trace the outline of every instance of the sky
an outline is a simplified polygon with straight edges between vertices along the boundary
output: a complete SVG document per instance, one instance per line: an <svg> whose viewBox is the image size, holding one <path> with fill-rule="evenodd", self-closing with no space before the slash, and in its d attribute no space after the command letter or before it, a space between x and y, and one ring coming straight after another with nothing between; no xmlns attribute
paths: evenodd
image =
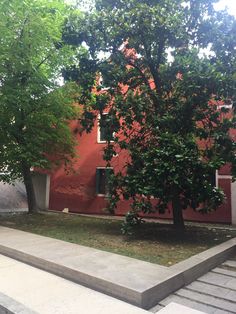
<svg viewBox="0 0 236 314"><path fill-rule="evenodd" d="M215 9L217 9L221 10L226 8L227 6L228 11L230 14L235 16L236 18L236 0L219 0L219 2L215 4ZM67 3L75 3L77 2L78 4L78 0L66 0ZM84 2L86 2L85 0ZM88 1L89 3L89 0Z"/></svg>
<svg viewBox="0 0 236 314"><path fill-rule="evenodd" d="M228 13L235 16L236 18L236 0L220 0L219 2L215 4L215 9L219 9L220 10L225 8L226 6L228 10Z"/></svg>

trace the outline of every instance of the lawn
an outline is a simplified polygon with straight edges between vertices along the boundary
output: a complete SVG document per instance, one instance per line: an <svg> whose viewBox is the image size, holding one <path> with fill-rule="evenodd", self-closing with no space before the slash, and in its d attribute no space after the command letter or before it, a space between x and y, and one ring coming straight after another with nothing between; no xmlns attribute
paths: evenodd
<svg viewBox="0 0 236 314"><path fill-rule="evenodd" d="M26 231L79 244L115 253L162 265L169 266L236 236L236 229L212 225L187 225L185 233L179 233L174 230L171 225L165 224L146 222L141 227L135 228L133 236L123 236L120 231L121 227L121 221L114 220L57 213L30 214L18 214L0 217L0 223L1 225Z"/></svg>

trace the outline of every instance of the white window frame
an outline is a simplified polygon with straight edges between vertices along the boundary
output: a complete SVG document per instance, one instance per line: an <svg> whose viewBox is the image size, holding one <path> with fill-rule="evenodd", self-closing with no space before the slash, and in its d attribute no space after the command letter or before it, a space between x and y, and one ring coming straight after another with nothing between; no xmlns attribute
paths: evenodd
<svg viewBox="0 0 236 314"><path fill-rule="evenodd" d="M216 170L216 187L219 188L219 179L230 179L232 182L232 175L225 175L219 174L219 170Z"/></svg>

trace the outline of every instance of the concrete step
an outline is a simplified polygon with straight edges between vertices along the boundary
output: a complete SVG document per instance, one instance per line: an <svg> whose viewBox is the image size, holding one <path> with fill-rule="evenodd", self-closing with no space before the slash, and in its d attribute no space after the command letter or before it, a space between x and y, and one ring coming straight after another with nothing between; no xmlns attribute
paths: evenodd
<svg viewBox="0 0 236 314"><path fill-rule="evenodd" d="M199 281L194 281L194 282L187 286L187 289L193 290L193 291L210 295L216 297L224 299L230 301L236 300L236 291L232 291L232 290L221 287L215 286L211 284L204 283Z"/></svg>
<svg viewBox="0 0 236 314"><path fill-rule="evenodd" d="M236 261L234 260L228 260L221 265L226 266L232 268L232 271L234 268L236 273Z"/></svg>
<svg viewBox="0 0 236 314"><path fill-rule="evenodd" d="M226 275L231 277L235 277L236 279L236 271L234 271L227 269L219 267L215 268L212 270L212 272L221 274Z"/></svg>
<svg viewBox="0 0 236 314"><path fill-rule="evenodd" d="M0 313L13 314L79 314L123 314L148 314L149 312L119 300L84 287L57 276L4 256L0 255Z"/></svg>
<svg viewBox="0 0 236 314"><path fill-rule="evenodd" d="M213 272L210 272L205 275L201 277L198 279L199 281L207 283L221 287L231 289L231 290L236 291L236 278L233 278L222 274L218 274Z"/></svg>
<svg viewBox="0 0 236 314"><path fill-rule="evenodd" d="M177 295L181 297L187 298L197 302L223 310L225 310L231 313L236 313L236 303L231 302L220 298L204 294L204 289L201 293L194 291L189 290L185 288L184 288L177 291L176 294Z"/></svg>
<svg viewBox="0 0 236 314"><path fill-rule="evenodd" d="M163 306L167 306L169 303L174 302L191 308L196 310L201 311L205 313L212 314L217 312L215 311L218 311L217 314L229 314L229 312L225 310L221 310L216 308L209 305L203 304L194 300L193 300L183 297L173 294L171 295L160 302L161 305Z"/></svg>

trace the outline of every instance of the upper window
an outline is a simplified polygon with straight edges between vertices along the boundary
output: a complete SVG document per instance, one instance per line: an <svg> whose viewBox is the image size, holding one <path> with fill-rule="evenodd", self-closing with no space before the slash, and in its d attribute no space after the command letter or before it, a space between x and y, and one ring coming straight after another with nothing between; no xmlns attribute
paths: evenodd
<svg viewBox="0 0 236 314"><path fill-rule="evenodd" d="M216 177L216 172L214 169L210 175L210 182L213 187L216 187L217 186Z"/></svg>
<svg viewBox="0 0 236 314"><path fill-rule="evenodd" d="M97 139L98 143L106 143L109 139L109 141L113 141L114 137L114 133L108 119L109 119L109 115L106 113L104 113L98 117L98 137Z"/></svg>

